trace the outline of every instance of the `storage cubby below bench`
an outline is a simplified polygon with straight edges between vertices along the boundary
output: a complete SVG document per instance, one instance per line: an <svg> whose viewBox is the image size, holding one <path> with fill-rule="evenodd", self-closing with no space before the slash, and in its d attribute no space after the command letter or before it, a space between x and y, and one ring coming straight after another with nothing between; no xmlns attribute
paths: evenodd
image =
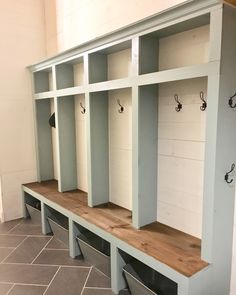
<svg viewBox="0 0 236 295"><path fill-rule="evenodd" d="M111 276L110 261L110 243L105 240L104 239L85 228L77 224L76 225L77 229L79 233L77 237L76 238L78 244L82 255L84 259L101 271L103 273L109 277Z"/></svg>
<svg viewBox="0 0 236 295"><path fill-rule="evenodd" d="M125 266L123 268L123 272L128 288L121 291L126 291L126 293L130 292L130 294L135 295L177 295L178 289L177 283L164 276L158 272L136 259L124 252L119 249L119 252L125 262Z"/></svg>
<svg viewBox="0 0 236 295"><path fill-rule="evenodd" d="M24 195L25 212L25 216L26 218L30 218L32 223L35 224L41 224L41 202L37 199L30 195L26 193Z"/></svg>
<svg viewBox="0 0 236 295"><path fill-rule="evenodd" d="M50 207L46 205L45 204L45 208L48 224L49 222L50 227L52 232L55 237L66 245L69 246L69 230L68 217L65 216L59 212Z"/></svg>
<svg viewBox="0 0 236 295"><path fill-rule="evenodd" d="M92 208L88 206L86 193L79 190L61 193L57 189L57 181L48 181L39 183L37 182L23 185L24 203L29 199L36 199L41 201L43 212L43 218L42 223L46 223L48 218L52 220L50 231L51 229L55 233L62 230L69 239L70 255L74 257L82 254L86 260L106 274L111 277L113 291L117 294L122 290L121 294L127 293L123 272L126 271L127 280L133 279L133 284L129 289L136 288L140 283L136 279L137 276L133 274L133 268L141 277L141 285L144 285L147 293L141 294L150 294L150 284L146 280L139 272L141 264L141 270L144 268L143 263L148 270L143 273L150 272L160 282L153 294L193 295L202 293L189 293L190 286L197 284L202 278L202 274L205 279L211 268L206 261L201 260L201 240L170 227L160 223L155 222L138 230L131 225L131 220L127 214L127 210L113 204L102 206ZM162 290L160 286L168 286ZM55 221L57 229L54 229ZM130 263L131 266L125 266ZM200 284L198 288L203 287ZM172 293L169 293L169 287ZM136 261L134 265L132 261Z"/></svg>

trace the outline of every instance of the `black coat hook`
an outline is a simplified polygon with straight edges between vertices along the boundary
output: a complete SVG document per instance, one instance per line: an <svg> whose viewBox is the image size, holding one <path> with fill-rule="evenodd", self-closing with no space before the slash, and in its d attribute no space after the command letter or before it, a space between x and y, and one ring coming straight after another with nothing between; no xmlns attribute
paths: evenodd
<svg viewBox="0 0 236 295"><path fill-rule="evenodd" d="M55 119L55 112L50 116L49 121L49 125L52 127L56 128Z"/></svg>
<svg viewBox="0 0 236 295"><path fill-rule="evenodd" d="M80 102L80 106L82 110L81 111L82 114L85 114L86 110L82 103L83 102Z"/></svg>
<svg viewBox="0 0 236 295"><path fill-rule="evenodd" d="M233 163L231 166L231 170L230 171L226 173L224 178L227 183L229 184L233 182L233 179L229 180L229 175L233 172L235 168L235 164Z"/></svg>
<svg viewBox="0 0 236 295"><path fill-rule="evenodd" d="M175 93L174 98L178 105L175 107L176 112L179 112L182 108L182 104L180 102L177 93L176 95Z"/></svg>
<svg viewBox="0 0 236 295"><path fill-rule="evenodd" d="M231 108L235 108L236 106L236 101L233 105L233 100L236 96L236 92L233 96L231 96L228 102L228 103Z"/></svg>
<svg viewBox="0 0 236 295"><path fill-rule="evenodd" d="M119 113L123 113L124 112L124 108L121 104L119 99L117 99L117 102L120 107L118 110Z"/></svg>
<svg viewBox="0 0 236 295"><path fill-rule="evenodd" d="M200 109L201 111L205 111L207 107L207 103L204 98L204 93L202 90L200 93L200 98L202 102L202 106L200 106Z"/></svg>

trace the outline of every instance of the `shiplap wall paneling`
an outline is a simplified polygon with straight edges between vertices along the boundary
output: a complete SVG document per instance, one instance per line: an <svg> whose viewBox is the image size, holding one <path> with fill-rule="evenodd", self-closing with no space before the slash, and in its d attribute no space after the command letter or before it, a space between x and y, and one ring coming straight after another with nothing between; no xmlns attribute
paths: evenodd
<svg viewBox="0 0 236 295"><path fill-rule="evenodd" d="M132 97L131 88L124 89L114 90L108 92L108 106L109 110L108 114L109 118L108 122L109 136L109 201L127 209L132 210ZM118 100L124 109L121 113L121 108L118 102Z"/></svg>
<svg viewBox="0 0 236 295"><path fill-rule="evenodd" d="M53 150L53 135L52 128L49 124L49 119L52 113L51 110L51 106L53 103L53 98L49 99L39 100L35 100L36 120L37 141L38 147L38 152L37 156L38 160L38 177L39 181L50 180L55 178L55 173L56 169L55 164L55 160Z"/></svg>
<svg viewBox="0 0 236 295"><path fill-rule="evenodd" d="M105 203L110 202L131 210L132 208L132 109L131 88L102 92L90 93L89 111L90 149L90 153L89 164L91 176L89 177L91 192L93 206ZM117 101L118 100L125 110L121 113L119 112L120 106Z"/></svg>
<svg viewBox="0 0 236 295"><path fill-rule="evenodd" d="M59 161L58 170L59 175L58 180L59 192L67 191L72 190L77 188L77 184L76 149L76 143L75 120L75 107L74 96L66 96L64 97L60 97L56 99L57 106L56 104L57 119L56 121L58 137L58 157Z"/></svg>
<svg viewBox="0 0 236 295"><path fill-rule="evenodd" d="M72 87L79 86L83 85L84 81L84 67L83 58L82 56L78 58L56 66L56 85L57 89L60 89Z"/></svg>
<svg viewBox="0 0 236 295"><path fill-rule="evenodd" d="M34 73L33 75L34 79L34 93L46 92L52 90L52 69L50 68L47 69L35 72Z"/></svg>
<svg viewBox="0 0 236 295"><path fill-rule="evenodd" d="M204 167L205 127L205 122L207 107L205 111L201 111L202 102L200 98L200 92L203 92L207 101L207 78L199 78L168 83L159 84L158 105L158 173L157 184L158 182L157 220L163 223L192 235L201 238L203 189ZM177 104L174 98L174 94L177 94L182 105L182 109L178 112L176 110Z"/></svg>
<svg viewBox="0 0 236 295"><path fill-rule="evenodd" d="M131 76L131 41L127 41L120 44L109 47L97 52L91 53L89 56L89 83L93 83L124 78Z"/></svg>
<svg viewBox="0 0 236 295"><path fill-rule="evenodd" d="M200 64L207 63L209 59L209 14L182 22L181 22L172 26L162 29L140 37L139 45L140 49L139 74L144 74L176 68Z"/></svg>

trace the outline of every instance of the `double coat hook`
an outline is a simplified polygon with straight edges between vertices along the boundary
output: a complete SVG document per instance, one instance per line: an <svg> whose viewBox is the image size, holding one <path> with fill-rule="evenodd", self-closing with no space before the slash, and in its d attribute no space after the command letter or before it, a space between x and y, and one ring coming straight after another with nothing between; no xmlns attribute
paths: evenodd
<svg viewBox="0 0 236 295"><path fill-rule="evenodd" d="M175 108L176 112L180 112L180 111L182 108L182 104L180 102L177 93L176 95L175 93L174 98L177 103L177 106Z"/></svg>
<svg viewBox="0 0 236 295"><path fill-rule="evenodd" d="M202 102L202 106L201 104L200 109L202 111L205 111L207 107L207 103L204 98L204 93L202 90L200 93L200 98Z"/></svg>
<svg viewBox="0 0 236 295"><path fill-rule="evenodd" d="M119 113L123 113L124 112L124 108L121 104L119 99L117 99L117 102L120 108L118 110Z"/></svg>
<svg viewBox="0 0 236 295"><path fill-rule="evenodd" d="M81 111L82 114L85 114L86 110L82 103L83 102L80 102L80 106L82 110Z"/></svg>
<svg viewBox="0 0 236 295"><path fill-rule="evenodd" d="M228 102L228 103L231 108L235 108L236 106L236 101L234 104L234 101L233 101L236 96L236 92L233 96L231 96Z"/></svg>
<svg viewBox="0 0 236 295"><path fill-rule="evenodd" d="M229 175L233 172L235 168L235 164L233 163L231 166L230 172L229 170L227 173L226 173L224 178L227 183L229 184L233 182L233 178L232 177L229 181Z"/></svg>

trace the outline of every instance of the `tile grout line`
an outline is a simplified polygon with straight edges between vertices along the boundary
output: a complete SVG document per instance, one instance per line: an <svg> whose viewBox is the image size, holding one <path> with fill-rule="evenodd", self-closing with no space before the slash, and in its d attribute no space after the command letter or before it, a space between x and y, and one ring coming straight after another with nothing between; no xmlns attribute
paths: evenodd
<svg viewBox="0 0 236 295"><path fill-rule="evenodd" d="M52 240L53 236L49 239L49 240L41 250L38 254L33 260L30 264L33 264L36 259L38 258L45 248L50 242Z"/></svg>
<svg viewBox="0 0 236 295"><path fill-rule="evenodd" d="M6 232L9 233L12 231L21 224L22 221L19 222L19 223L9 230Z"/></svg>
<svg viewBox="0 0 236 295"><path fill-rule="evenodd" d="M9 285L15 284L13 285L28 286L35 286L42 287L46 287L49 285L39 284L26 283L22 283L16 282L18 283L10 282L6 282L0 281L0 284L9 284L7 285L11 284Z"/></svg>
<svg viewBox="0 0 236 295"><path fill-rule="evenodd" d="M108 278L109 279L111 279L111 277L110 277L97 268L94 266L94 269L104 276Z"/></svg>
<svg viewBox="0 0 236 295"><path fill-rule="evenodd" d="M82 290L80 295L83 295L83 293L85 289L85 287L89 278L90 275L93 267L91 267L89 271L86 279Z"/></svg>
<svg viewBox="0 0 236 295"><path fill-rule="evenodd" d="M15 233L17 234L12 233L8 234L10 233L4 233L6 234L1 233L3 234L0 233L0 236L7 236L12 237L13 236L20 237L24 236L37 237L44 237L46 236L42 234L38 235L34 234L30 235L23 234L19 234Z"/></svg>
<svg viewBox="0 0 236 295"><path fill-rule="evenodd" d="M63 249L50 248L46 248L45 250L50 251L65 251L69 252L69 249L65 249L67 248Z"/></svg>
<svg viewBox="0 0 236 295"><path fill-rule="evenodd" d="M56 272L49 283L46 289L43 294L44 295L45 295L50 286L54 280L56 276L61 268L61 266L59 266L58 270Z"/></svg>
<svg viewBox="0 0 236 295"><path fill-rule="evenodd" d="M98 290L96 289L103 290L111 290L111 288L97 287L84 287L84 289L90 289L95 290L93 289Z"/></svg>
<svg viewBox="0 0 236 295"><path fill-rule="evenodd" d="M13 253L14 253L14 250L15 252L17 248L18 250L18 246L19 248L28 237L27 235L20 243L17 247L12 250L1 262L2 265L8 257Z"/></svg>
<svg viewBox="0 0 236 295"><path fill-rule="evenodd" d="M15 286L15 283L13 283L13 284L6 294L6 295L10 294L10 293Z"/></svg>
<svg viewBox="0 0 236 295"><path fill-rule="evenodd" d="M33 264L28 263L24 262L26 263L16 262L4 262L1 264L5 265L3 264L16 265L22 265L37 266L41 266L41 267L45 266L49 267L52 266L59 267L61 266L65 268L82 268L87 269L91 267L92 266L86 266L74 265L70 265L54 264L41 264L37 263Z"/></svg>

